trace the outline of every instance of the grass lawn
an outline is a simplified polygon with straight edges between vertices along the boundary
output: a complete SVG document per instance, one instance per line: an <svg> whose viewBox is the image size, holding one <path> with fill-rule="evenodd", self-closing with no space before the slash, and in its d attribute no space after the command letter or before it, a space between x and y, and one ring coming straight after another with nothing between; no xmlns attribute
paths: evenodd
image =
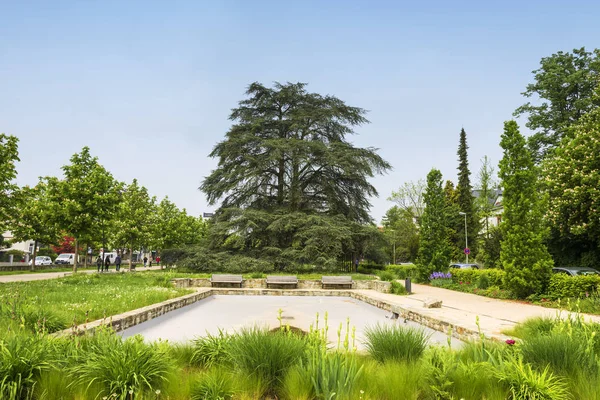
<svg viewBox="0 0 600 400"><path fill-rule="evenodd" d="M79 274L59 279L25 282L15 282L0 284L0 332L9 327L14 328L20 327L34 330L45 321L45 326L50 332L66 328L74 324L80 324L174 298L191 292L191 290L173 288L170 282L171 274L148 272L104 274Z"/></svg>

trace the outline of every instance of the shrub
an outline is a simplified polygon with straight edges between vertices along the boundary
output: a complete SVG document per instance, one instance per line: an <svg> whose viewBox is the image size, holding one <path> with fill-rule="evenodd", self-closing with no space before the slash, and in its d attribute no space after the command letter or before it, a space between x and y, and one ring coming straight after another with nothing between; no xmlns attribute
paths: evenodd
<svg viewBox="0 0 600 400"><path fill-rule="evenodd" d="M387 271L377 271L377 275L379 276L380 280L385 281L393 281L395 278L393 274L391 272Z"/></svg>
<svg viewBox="0 0 600 400"><path fill-rule="evenodd" d="M407 295L408 293L404 285L396 281L391 281L390 293L397 295Z"/></svg>
<svg viewBox="0 0 600 400"><path fill-rule="evenodd" d="M481 276L485 275L487 279L488 283L488 287L493 286L503 288L503 281L505 274L504 270L494 269L485 269L481 270L475 269L453 269L451 270L453 282L458 283L462 282L465 283L478 283Z"/></svg>
<svg viewBox="0 0 600 400"><path fill-rule="evenodd" d="M280 331L273 332L260 328L241 329L243 330L231 337L229 345L229 355L234 365L242 372L264 382L268 387L273 388L278 386L289 368L301 360L306 349L306 343L304 339L297 335Z"/></svg>
<svg viewBox="0 0 600 400"><path fill-rule="evenodd" d="M98 332L81 357L81 362L69 368L69 372L73 379L70 386L77 385L88 387L93 384L98 384L100 392L97 397L110 396L125 400L130 392L137 394L154 391L160 388L173 370L174 364L165 347L153 344L146 344L141 336L136 336L125 340L112 333Z"/></svg>
<svg viewBox="0 0 600 400"><path fill-rule="evenodd" d="M477 281L477 287L484 290L489 288L490 284L490 280L487 274L480 274Z"/></svg>
<svg viewBox="0 0 600 400"><path fill-rule="evenodd" d="M386 266L386 271L390 271L395 274L395 276L399 279L413 278L414 279L417 275L417 269L416 265L412 264L396 265L393 264Z"/></svg>
<svg viewBox="0 0 600 400"><path fill-rule="evenodd" d="M552 299L567 298L585 298L598 290L600 286L600 275L570 276L563 274L553 274L550 279L548 290L548 297Z"/></svg>
<svg viewBox="0 0 600 400"><path fill-rule="evenodd" d="M414 361L420 358L426 348L429 337L422 329L407 328L396 325L382 325L378 324L373 327L370 327L365 330L366 346L368 352L377 362L396 361Z"/></svg>

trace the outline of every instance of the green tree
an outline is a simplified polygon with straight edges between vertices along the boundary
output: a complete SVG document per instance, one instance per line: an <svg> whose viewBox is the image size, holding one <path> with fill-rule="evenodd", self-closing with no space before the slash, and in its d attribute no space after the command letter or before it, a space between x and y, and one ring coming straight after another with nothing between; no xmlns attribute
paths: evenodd
<svg viewBox="0 0 600 400"><path fill-rule="evenodd" d="M399 260L403 262L411 261L415 261L418 251L418 245L419 241L418 228L415 223L413 214L397 206L392 206L386 213L382 221L384 229L384 233L388 243L387 248L387 253L390 254L389 260L394 264Z"/></svg>
<svg viewBox="0 0 600 400"><path fill-rule="evenodd" d="M479 220L474 203L473 190L470 180L470 173L468 162L468 148L465 130L461 128L458 151L459 162L458 169L457 202L459 211L466 214L466 228L464 222L464 217L455 226L457 238L462 249L469 247L471 251L472 256L475 257L477 253L477 240L480 229ZM465 237L465 228L468 234Z"/></svg>
<svg viewBox="0 0 600 400"><path fill-rule="evenodd" d="M526 140L520 133L517 123L513 121L505 122L500 144L503 149L503 157L499 164L501 184L504 189L503 200L504 208L502 230L503 238L501 244L501 263L506 272L505 283L506 287L522 299L533 293L541 293L548 281L553 264L552 259L544 243L544 236L542 202L542 197L539 193L538 176L538 171L534 164L532 156L526 145Z"/></svg>
<svg viewBox="0 0 600 400"><path fill-rule="evenodd" d="M128 248L130 256L129 259L129 271L132 267L132 255L134 250L146 245L150 242L152 225L152 217L155 211L155 198L150 197L146 188L139 185L135 178L121 193L121 200L117 212L117 217L114 222L114 231L113 242L119 248Z"/></svg>
<svg viewBox="0 0 600 400"><path fill-rule="evenodd" d="M421 180L405 182L397 191L393 191L388 200L396 203L399 208L412 215L415 220L417 225L420 225L420 221L424 208L424 202L423 195L426 187L426 183L422 178Z"/></svg>
<svg viewBox="0 0 600 400"><path fill-rule="evenodd" d="M10 221L12 220L11 216L13 213L16 200L15 195L19 189L14 182L17 175L15 163L19 161L18 150L18 139L13 136L1 133L0 136L0 234L4 232L8 227Z"/></svg>
<svg viewBox="0 0 600 400"><path fill-rule="evenodd" d="M451 260L459 261L464 257L463 253L464 245L464 220L460 213L460 207L458 201L458 191L451 180L447 180L444 187L444 192L446 203L446 214L447 234L451 250ZM462 226L462 233L457 231L457 227Z"/></svg>
<svg viewBox="0 0 600 400"><path fill-rule="evenodd" d="M597 268L600 257L600 107L581 119L572 129L569 136L573 139L566 140L544 164L545 183L549 194L549 204L548 219L553 230L556 234L554 241L558 244L557 253L566 253L573 258L567 262L590 265ZM564 255L556 254L560 259L564 259Z"/></svg>
<svg viewBox="0 0 600 400"><path fill-rule="evenodd" d="M487 268L499 267L499 256L500 230L490 226L490 218L494 217L495 203L498 193L497 188L498 184L495 178L494 168L487 156L482 159L480 169L478 175L478 182L476 188L478 195L475 202L478 217L481 222L482 228L482 234L479 239L479 250L477 256L477 261L481 263Z"/></svg>
<svg viewBox="0 0 600 400"><path fill-rule="evenodd" d="M34 187L25 186L19 191L18 198L18 204L13 215L13 221L11 229L13 236L17 241L34 240L34 249L31 270L35 269L35 259L37 255L37 250L38 244L57 244L61 237L60 232L49 213L50 209L46 182L42 180Z"/></svg>
<svg viewBox="0 0 600 400"><path fill-rule="evenodd" d="M72 156L69 164L62 167L65 179L61 180L55 177L48 178L48 190L50 211L56 224L62 231L75 238L75 250L79 253L79 240L86 241L106 235L110 223L114 219L119 206L121 186L113 177L98 161L97 157L92 157L88 147L84 147L81 152ZM77 271L79 257L75 257L73 272Z"/></svg>
<svg viewBox="0 0 600 400"><path fill-rule="evenodd" d="M425 207L423 212L420 232L419 253L417 261L419 279L423 281L427 280L431 272L447 270L451 259L451 249L448 236L447 209L447 204L446 199L442 185L442 175L440 171L436 169L432 169L427 176L427 186L424 195L424 199Z"/></svg>
<svg viewBox="0 0 600 400"><path fill-rule="evenodd" d="M594 96L594 90L600 83L600 50L596 49L592 52L587 52L585 48L574 49L572 53L561 51L549 57L542 58L539 69L533 71L534 77L534 83L527 85L526 91L522 93L525 97L536 97L542 101L536 105L528 102L516 109L514 116L526 114L528 119L526 126L536 133L529 138L529 144L534 152L535 159L539 161L549 152L559 145L563 137L569 136L569 127L587 113L600 106L600 98Z"/></svg>
<svg viewBox="0 0 600 400"><path fill-rule="evenodd" d="M348 106L338 98L307 92L305 83L275 84L273 89L254 82L248 87L247 96L232 112L230 118L235 122L226 135L226 139L217 144L210 155L219 159L218 167L203 181L200 189L205 192L211 205L221 201L213 231L217 235L211 243L240 252L278 259L277 263L320 261L341 256L343 245L332 241L347 238L351 231L350 222L369 223L369 197L377 194L375 188L368 182L369 178L390 168L389 164L376 154L375 149L354 147L346 138L356 126L367 123L364 110Z"/></svg>

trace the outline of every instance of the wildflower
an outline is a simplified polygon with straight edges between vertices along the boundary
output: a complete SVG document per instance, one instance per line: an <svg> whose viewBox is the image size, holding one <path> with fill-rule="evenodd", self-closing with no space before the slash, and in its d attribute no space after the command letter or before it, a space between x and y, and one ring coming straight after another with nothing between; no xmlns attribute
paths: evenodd
<svg viewBox="0 0 600 400"><path fill-rule="evenodd" d="M511 339L507 339L505 342L507 343L505 344L511 345L511 346L515 344L516 343L515 340Z"/></svg>

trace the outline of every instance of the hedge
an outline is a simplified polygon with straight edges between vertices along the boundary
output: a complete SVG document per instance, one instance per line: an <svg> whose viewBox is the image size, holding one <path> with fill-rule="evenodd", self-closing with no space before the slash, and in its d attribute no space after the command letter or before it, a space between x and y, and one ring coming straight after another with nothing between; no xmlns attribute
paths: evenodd
<svg viewBox="0 0 600 400"><path fill-rule="evenodd" d="M485 276L489 282L489 286L503 288L503 281L505 274L504 270L496 269L485 269L481 270L477 269L451 269L450 272L452 275L452 279L454 283L471 283L475 284L479 281L481 276Z"/></svg>
<svg viewBox="0 0 600 400"><path fill-rule="evenodd" d="M547 292L548 298L552 299L571 298L584 298L596 292L600 286L600 275L591 275L571 276L564 274L552 274Z"/></svg>
<svg viewBox="0 0 600 400"><path fill-rule="evenodd" d="M386 266L385 270L393 273L398 279L415 278L417 274L417 269L416 265L412 264L407 264L399 265L391 264Z"/></svg>

